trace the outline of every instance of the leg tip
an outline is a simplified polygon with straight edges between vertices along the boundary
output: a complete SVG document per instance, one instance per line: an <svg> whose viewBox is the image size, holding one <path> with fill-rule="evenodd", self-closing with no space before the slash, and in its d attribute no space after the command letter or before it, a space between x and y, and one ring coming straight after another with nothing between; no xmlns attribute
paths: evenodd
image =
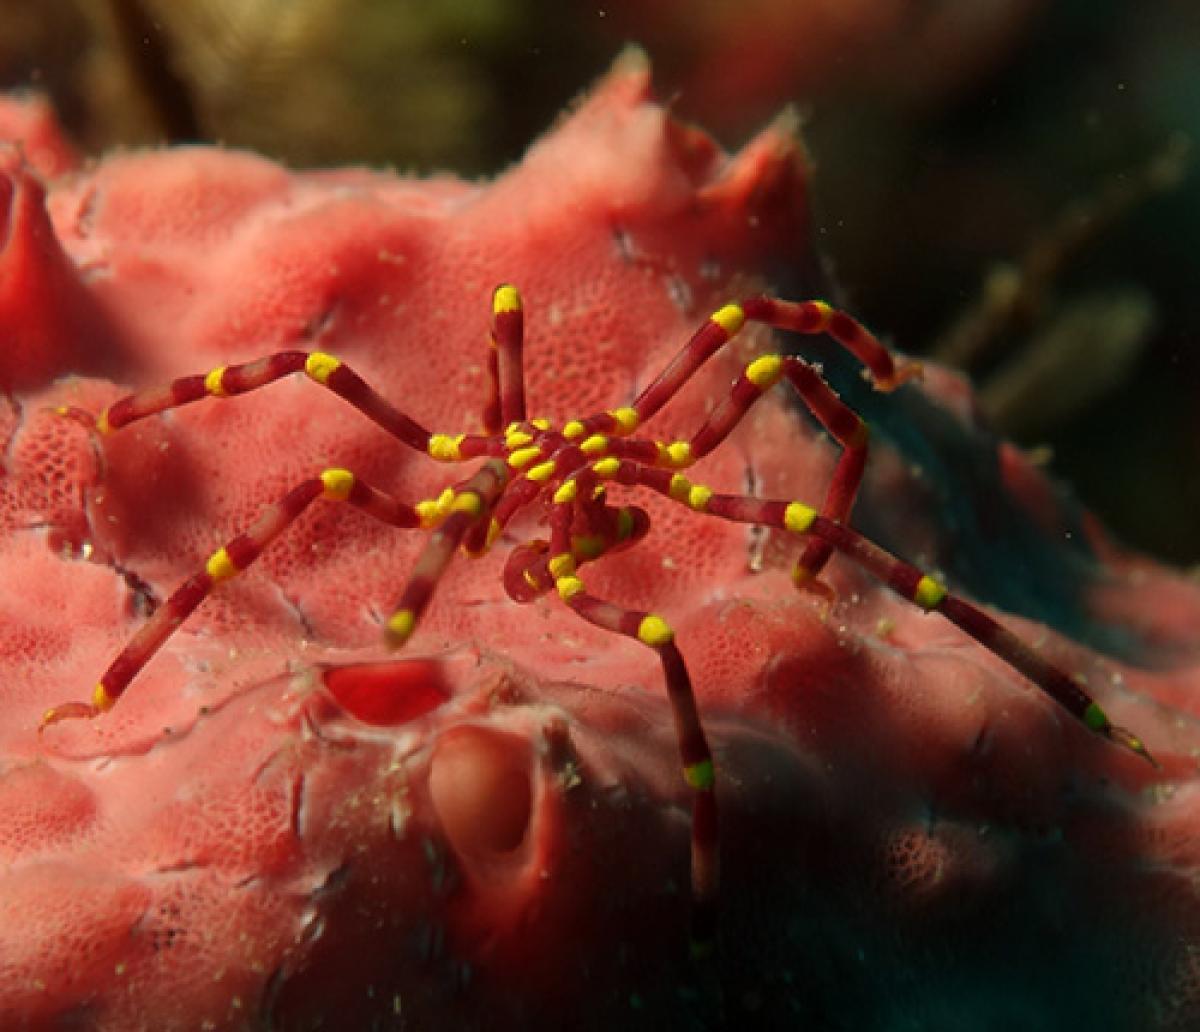
<svg viewBox="0 0 1200 1032"><path fill-rule="evenodd" d="M68 702L49 708L43 714L38 729L39 738L48 726L72 719L91 719L99 715L100 709L91 703L79 702Z"/></svg>

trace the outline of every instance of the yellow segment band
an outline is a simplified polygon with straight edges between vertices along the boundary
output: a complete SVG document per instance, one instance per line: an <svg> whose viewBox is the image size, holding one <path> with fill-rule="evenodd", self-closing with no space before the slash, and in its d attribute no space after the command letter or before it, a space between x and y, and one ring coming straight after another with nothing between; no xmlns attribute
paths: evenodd
<svg viewBox="0 0 1200 1032"><path fill-rule="evenodd" d="M686 499L688 506L695 511L702 512L706 510L709 503L714 492L711 488L705 485L697 484L693 484L689 491Z"/></svg>
<svg viewBox="0 0 1200 1032"><path fill-rule="evenodd" d="M540 448L536 447L527 447L516 450L510 454L507 461L510 466L515 469L519 469L542 457L542 452Z"/></svg>
<svg viewBox="0 0 1200 1032"><path fill-rule="evenodd" d="M327 383L331 375L342 365L341 361L331 355L319 351L308 354L305 364L305 372L312 380L323 385Z"/></svg>
<svg viewBox="0 0 1200 1032"><path fill-rule="evenodd" d="M593 471L600 477L604 479L610 479L616 476L620 467L620 460L614 457L610 457L598 461L592 464Z"/></svg>
<svg viewBox="0 0 1200 1032"><path fill-rule="evenodd" d="M221 547L210 556L205 565L205 570L214 583L223 581L231 578L239 572L225 548Z"/></svg>
<svg viewBox="0 0 1200 1032"><path fill-rule="evenodd" d="M506 283L496 288L493 297L493 313L498 314L520 311L522 307L521 299L518 290L513 286Z"/></svg>
<svg viewBox="0 0 1200 1032"><path fill-rule="evenodd" d="M918 605L927 610L935 608L940 604L947 594L947 589L936 581L927 576L922 576L915 589L912 600Z"/></svg>
<svg viewBox="0 0 1200 1032"><path fill-rule="evenodd" d="M814 300L812 304L819 314L818 330L823 330L827 328L831 320L833 309L828 303L820 300Z"/></svg>
<svg viewBox="0 0 1200 1032"><path fill-rule="evenodd" d="M115 703L115 699L110 695L103 684L98 682L93 689L92 702L96 709L102 712L110 710Z"/></svg>
<svg viewBox="0 0 1200 1032"><path fill-rule="evenodd" d="M555 492L552 499L555 504L568 504L574 502L577 496L577 483L575 479L571 479L564 482Z"/></svg>
<svg viewBox="0 0 1200 1032"><path fill-rule="evenodd" d="M661 647L669 644L673 641L674 633L672 629L663 618L655 614L649 614L643 618L638 627L637 636L642 643L652 647Z"/></svg>
<svg viewBox="0 0 1200 1032"><path fill-rule="evenodd" d="M472 516L478 516L482 510L483 503L480 494L468 490L460 493L455 497L451 505L451 512L465 512Z"/></svg>
<svg viewBox="0 0 1200 1032"><path fill-rule="evenodd" d="M782 375L782 358L778 355L772 354L762 356L754 360L746 367L745 374L748 380L761 390L767 390L779 381Z"/></svg>
<svg viewBox="0 0 1200 1032"><path fill-rule="evenodd" d="M691 788L702 791L712 789L715 783L715 773L713 761L709 759L684 766L684 773L685 779Z"/></svg>
<svg viewBox="0 0 1200 1032"><path fill-rule="evenodd" d="M405 643L411 636L415 628L416 620L415 612L408 609L401 609L392 614L387 621L386 628L389 635L399 644Z"/></svg>
<svg viewBox="0 0 1200 1032"><path fill-rule="evenodd" d="M435 433L431 435L427 448L428 454L437 461L448 462L461 461L460 445L465 437L465 434L453 435L439 434Z"/></svg>
<svg viewBox="0 0 1200 1032"><path fill-rule="evenodd" d="M582 442L579 446L584 455L592 456L597 455L602 455L608 450L608 439L604 435L598 434L594 434Z"/></svg>
<svg viewBox="0 0 1200 1032"><path fill-rule="evenodd" d="M526 478L537 483L544 483L552 477L556 471L556 463L552 460L536 465L527 471Z"/></svg>
<svg viewBox="0 0 1200 1032"><path fill-rule="evenodd" d="M333 500L345 500L350 494L355 482L355 476L349 471L342 468L331 468L323 471L320 475L325 498Z"/></svg>
<svg viewBox="0 0 1200 1032"><path fill-rule="evenodd" d="M677 501L686 502L690 495L691 490L693 486L690 480L682 474L677 473L672 476L669 485L669 493L671 498Z"/></svg>
<svg viewBox="0 0 1200 1032"><path fill-rule="evenodd" d="M556 582L561 579L573 576L576 570L576 564L574 556L569 553L561 553L552 557L548 562L548 570Z"/></svg>
<svg viewBox="0 0 1200 1032"><path fill-rule="evenodd" d="M209 395L216 397L223 397L227 396L227 392L222 385L222 380L226 370L227 366L220 366L211 370L205 377L204 383L205 389Z"/></svg>
<svg viewBox="0 0 1200 1032"><path fill-rule="evenodd" d="M724 306L712 314L711 321L717 324L730 336L735 334L743 327L745 320L745 313L739 305L730 303Z"/></svg>
<svg viewBox="0 0 1200 1032"><path fill-rule="evenodd" d="M800 502L796 501L788 504L784 514L784 525L788 531L799 534L808 531L815 520L817 513L814 509Z"/></svg>
<svg viewBox="0 0 1200 1032"><path fill-rule="evenodd" d="M625 435L635 432L640 421L636 410L631 407L623 407L611 410L607 413L612 417L617 425L613 432Z"/></svg>
<svg viewBox="0 0 1200 1032"><path fill-rule="evenodd" d="M565 424L562 431L564 437L568 439L573 439L580 436L586 432L586 428L582 422L578 420L572 420Z"/></svg>
<svg viewBox="0 0 1200 1032"><path fill-rule="evenodd" d="M557 591L561 599L566 601L585 590L582 582L578 577L572 576L566 576L556 580L555 585Z"/></svg>
<svg viewBox="0 0 1200 1032"><path fill-rule="evenodd" d="M537 429L543 431L549 430L551 424L549 420L543 417L537 417L528 421Z"/></svg>
<svg viewBox="0 0 1200 1032"><path fill-rule="evenodd" d="M518 449L528 444L533 440L533 436L527 432L513 426L506 431L505 445L510 449Z"/></svg>
<svg viewBox="0 0 1200 1032"><path fill-rule="evenodd" d="M96 420L96 429L99 434L106 435L112 433L114 429L109 421L107 407L99 415Z"/></svg>
<svg viewBox="0 0 1200 1032"><path fill-rule="evenodd" d="M658 465L674 468L683 468L691 465L694 460L690 442L679 440L670 443L656 442Z"/></svg>

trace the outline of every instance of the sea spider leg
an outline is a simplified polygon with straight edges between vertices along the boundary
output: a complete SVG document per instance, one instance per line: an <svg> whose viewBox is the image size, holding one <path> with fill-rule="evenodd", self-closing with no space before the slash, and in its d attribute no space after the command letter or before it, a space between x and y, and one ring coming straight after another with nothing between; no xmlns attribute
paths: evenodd
<svg viewBox="0 0 1200 1032"><path fill-rule="evenodd" d="M642 392L632 406L639 423L643 423L662 408L706 361L739 333L747 321L761 323L777 329L808 335L826 334L865 365L877 390L889 391L920 374L920 364L896 361L889 350L872 334L853 318L821 301L791 302L760 296L728 304L712 314L662 372Z"/></svg>
<svg viewBox="0 0 1200 1032"><path fill-rule="evenodd" d="M245 364L215 367L207 373L181 377L163 386L152 388L123 397L106 408L92 422L101 434L111 433L141 419L207 398L227 398L257 390L294 373L304 372L309 379L341 397L391 435L418 451L425 452L447 448L442 435L434 435L388 402L346 364L325 352L290 350L277 352ZM80 417L80 410L70 410L69 414Z"/></svg>
<svg viewBox="0 0 1200 1032"><path fill-rule="evenodd" d="M430 601L438 581L470 529L481 522L485 524L493 507L509 482L509 469L502 460L491 459L466 481L462 490L455 493L444 522L431 536L416 563L394 611L386 622L385 629L389 645L397 649L409 640Z"/></svg>
<svg viewBox="0 0 1200 1032"><path fill-rule="evenodd" d="M789 302L760 295L726 305L712 314L661 372L641 393L632 407L599 413L564 425L563 433L569 440L598 433L629 434L658 412L708 359L741 332L747 321L806 335L825 334L864 364L878 390L889 391L922 373L919 363L896 360L888 349L858 321L822 301ZM865 468L869 435L866 424L844 404L811 366L796 358L782 360L777 356L766 356L751 364L735 384L731 395L690 441L661 442L656 465L683 469L714 449L729 433L764 390L785 374L807 407L842 448L821 512L829 518L844 521L850 514ZM796 583L831 598L832 590L816 579L832 552L826 542L809 540L792 573Z"/></svg>
<svg viewBox="0 0 1200 1032"><path fill-rule="evenodd" d="M729 520L762 525L796 534L817 536L901 596L928 612L936 610L981 645L1007 663L1091 730L1158 766L1141 739L1125 729L1113 725L1101 707L1075 679L1034 651L1013 633L970 602L949 592L943 584L842 524L819 515L816 510L799 501L766 500L714 492L705 485L691 483L682 473L643 468L632 462L609 459L593 464L599 476L625 484L645 486L695 510Z"/></svg>
<svg viewBox="0 0 1200 1032"><path fill-rule="evenodd" d="M343 468L329 468L295 486L277 502L266 509L254 524L210 555L202 570L190 577L149 617L100 678L94 688L91 702L69 702L48 709L43 715L40 730L63 719L92 717L111 708L133 679L158 650L218 584L242 572L318 498L348 503L381 521L400 528L432 527L450 516L457 504L453 498L430 499L412 506L377 489Z"/></svg>
<svg viewBox="0 0 1200 1032"><path fill-rule="evenodd" d="M711 414L684 449L679 441L666 446L668 461L658 464L682 468L704 457L720 445L745 416L756 401L782 379L786 378L805 405L842 449L821 510L822 516L842 522L849 517L864 473L868 450L869 432L867 424L839 397L812 366L798 357L766 354L750 362L734 383L729 395ZM803 553L793 568L793 579L798 586L816 591L829 601L833 599L832 588L815 579L832 554L832 547L822 540L813 538L806 543ZM686 464L677 460L682 457L690 458Z"/></svg>
<svg viewBox="0 0 1200 1032"><path fill-rule="evenodd" d="M658 614L625 609L588 593L570 562L558 565L554 585L560 598L583 619L600 628L630 637L655 651L661 661L685 780L693 793L691 835L692 955L707 956L715 944L717 890L719 882L718 819L715 791L715 773L711 751L700 719L690 676L669 624Z"/></svg>
<svg viewBox="0 0 1200 1032"><path fill-rule="evenodd" d="M499 435L502 428L523 422L526 417L525 391L523 365L523 311L520 296L516 288L508 284L502 284L493 291L492 317L488 335L487 382L483 415L484 433L494 436Z"/></svg>

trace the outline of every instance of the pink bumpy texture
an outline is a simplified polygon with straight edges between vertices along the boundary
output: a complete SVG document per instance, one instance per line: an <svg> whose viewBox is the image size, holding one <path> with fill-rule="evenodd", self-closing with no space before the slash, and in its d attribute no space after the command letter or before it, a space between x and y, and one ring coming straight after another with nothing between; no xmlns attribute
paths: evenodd
<svg viewBox="0 0 1200 1032"><path fill-rule="evenodd" d="M500 590L509 541L539 531L534 511L485 559L455 560L415 638L398 658L383 650L380 631L425 535L386 528L347 508L320 502L246 574L217 590L102 718L35 730L46 706L83 698L147 611L290 486L328 465L344 466L413 502L461 475L407 450L301 376L233 401L206 401L99 439L51 408L99 409L130 390L296 345L335 352L420 422L444 432L478 429L490 289L503 279L520 285L526 302L528 391L534 413L557 421L630 401L714 307L807 258L806 158L783 127L770 127L732 158L652 102L646 67L627 59L516 168L487 185L356 171L294 174L253 155L202 147L120 154L63 176L48 114L0 108L0 135L38 134L39 152L5 151L0 190L0 318L5 386L0 608L0 1023L4 1028L397 1027L705 1027L741 1017L762 1026L961 1028L962 1008L993 1024L1187 1029L1200 1021L1200 791L1195 775L1200 592L1092 534L1106 564L1088 606L1151 648L1153 672L1103 657L1032 623L1006 617L1016 631L1086 682L1117 723L1135 728L1165 765L1162 773L1091 735L983 649L835 559L827 575L840 597L831 613L789 583L798 543L647 500L654 528L640 547L587 568L589 589L624 605L661 611L675 626L717 754L722 814L722 954L706 967L686 960L688 805L656 657L642 645L588 627L553 597L520 608ZM819 502L837 454L777 388L693 477L720 489ZM868 503L904 523L917 562L950 548L914 472L882 445L873 451ZM692 431L767 335L751 334L717 358L649 428L662 438ZM1005 488L1047 535L1059 533L1059 496L1016 451L1004 451ZM934 372L923 389L971 436L970 397L954 378Z"/></svg>

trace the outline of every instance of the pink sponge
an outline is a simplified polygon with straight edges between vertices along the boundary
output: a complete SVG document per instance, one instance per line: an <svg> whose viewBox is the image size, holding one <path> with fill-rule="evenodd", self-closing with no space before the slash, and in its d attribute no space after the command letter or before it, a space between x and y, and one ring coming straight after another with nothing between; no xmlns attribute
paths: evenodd
<svg viewBox="0 0 1200 1032"><path fill-rule="evenodd" d="M579 621L554 595L518 607L500 579L510 544L537 533L537 513L519 518L489 555L453 561L416 636L398 657L383 649L381 631L427 534L389 529L346 507L317 503L251 569L204 602L103 717L36 730L45 707L82 698L155 605L295 484L336 464L409 501L437 495L454 477L300 376L232 401L204 401L102 436L50 411L63 405L96 413L128 392L293 346L335 353L416 420L447 434L477 429L483 406L488 302L496 282L516 282L525 296L527 387L533 413L557 422L630 402L716 306L765 285L769 270L808 264L805 154L783 122L731 157L652 101L645 64L627 58L517 167L487 186L353 171L296 174L249 155L204 147L122 154L73 171L7 150L1 172L0 324L5 331L0 618L0 1025L25 1028L376 1027L713 1027L734 1019L764 1027L952 1027L968 1000L978 1028L998 1023L1183 1029L1200 1022L1200 978L1188 944L1198 936L1195 762L1200 596L1194 585L1117 550L1096 529L1078 593L1094 619L1145 645L1153 670L1104 656L1018 617L1000 618L1055 663L1080 676L1117 722L1135 728L1165 765L1160 773L1088 733L983 647L835 558L826 575L839 594L831 610L790 584L795 542L637 494L652 520L645 542L587 568L589 591L672 620L716 754L721 815L721 953L705 966L687 961L689 806L659 664L652 650ZM717 490L820 502L838 450L799 419L782 388L767 396L694 475ZM954 551L926 485L893 449L875 446L864 504L928 557ZM656 437L691 434L768 337L751 332L716 357L652 423ZM1056 491L1009 451L997 487L1037 535L1062 525ZM946 409L941 433L992 449L961 406ZM937 374L922 404L962 398L965 387ZM8 107L0 107L0 131L19 138L27 124ZM42 126L40 152L67 153Z"/></svg>

